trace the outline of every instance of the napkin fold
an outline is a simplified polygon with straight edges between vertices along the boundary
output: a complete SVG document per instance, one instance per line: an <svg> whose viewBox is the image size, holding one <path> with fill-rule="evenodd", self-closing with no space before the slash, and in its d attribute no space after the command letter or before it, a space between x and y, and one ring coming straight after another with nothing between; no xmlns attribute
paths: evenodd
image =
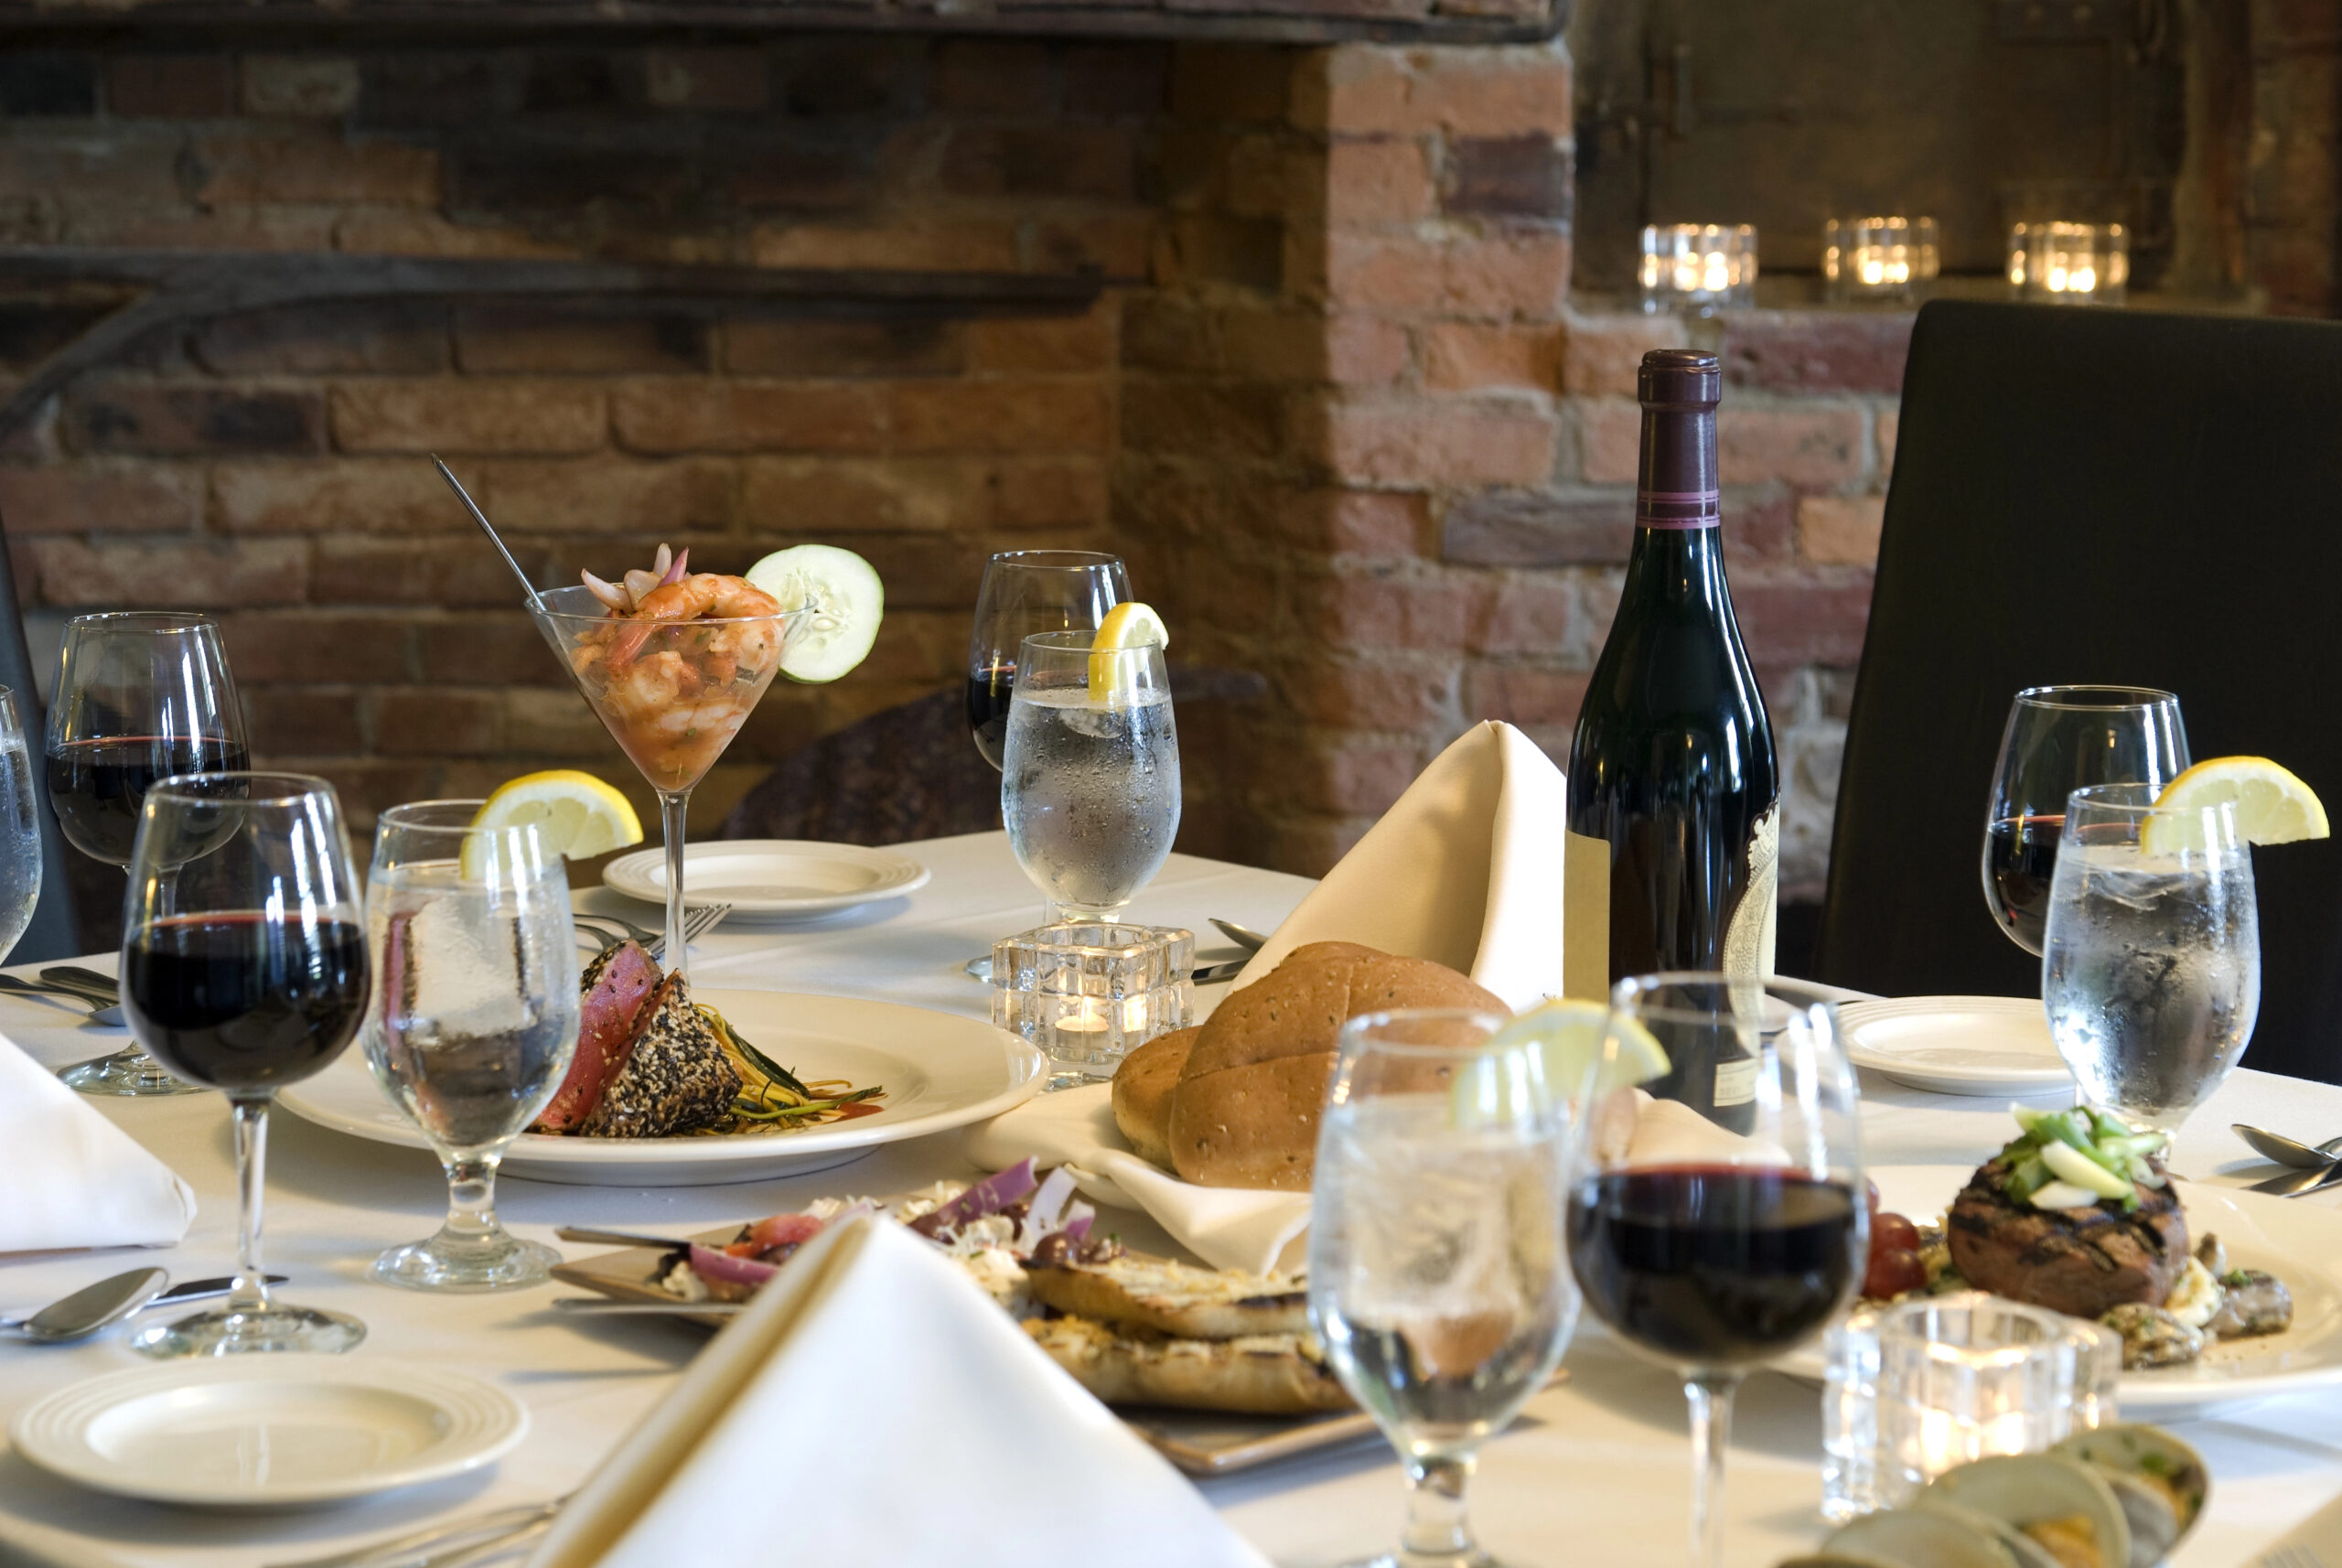
<svg viewBox="0 0 2342 1568"><path fill-rule="evenodd" d="M957 1568L1089 1568L1105 1561L1135 1568L1267 1568L1266 1560L1232 1532L1178 1473L1065 1373L967 1276L900 1225L871 1218L830 1230L808 1245L694 1360L682 1381L587 1479L529 1560L530 1568L663 1568L701 1558L874 1568L947 1563Z"/></svg>
<svg viewBox="0 0 2342 1568"><path fill-rule="evenodd" d="M1298 1270L1304 1262L1310 1203L1309 1193L1201 1187L1182 1180L1135 1154L1112 1120L1110 1084L1099 1084L1036 1097L999 1117L970 1127L963 1143L971 1161L989 1170L1004 1169L1029 1156L1041 1166L1069 1165L1084 1195L1100 1205L1144 1210L1182 1245L1213 1266L1261 1273Z"/></svg>
<svg viewBox="0 0 2342 1568"><path fill-rule="evenodd" d="M1489 720L1473 727L1439 755L1370 831L1303 900L1235 978L1238 990L1271 972L1294 948L1314 941L1345 940L1439 962L1466 972L1517 1011L1563 993L1563 862L1567 800L1564 776L1529 737L1509 724Z"/></svg>
<svg viewBox="0 0 2342 1568"><path fill-rule="evenodd" d="M184 1237L197 1211L193 1189L170 1169L5 1036L0 1036L0 1253L62 1249L173 1245Z"/></svg>

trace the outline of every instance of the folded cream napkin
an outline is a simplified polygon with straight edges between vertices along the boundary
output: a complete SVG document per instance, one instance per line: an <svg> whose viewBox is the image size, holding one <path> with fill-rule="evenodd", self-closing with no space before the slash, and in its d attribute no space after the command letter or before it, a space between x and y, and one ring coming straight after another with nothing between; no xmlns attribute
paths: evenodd
<svg viewBox="0 0 2342 1568"><path fill-rule="evenodd" d="M0 1253L60 1249L173 1245L185 1236L197 1210L191 1187L91 1104L5 1037L0 1038Z"/></svg>
<svg viewBox="0 0 2342 1568"><path fill-rule="evenodd" d="M870 1219L833 1229L811 1242L693 1361L682 1381L585 1482L529 1561L530 1568L663 1568L699 1558L852 1568L947 1563L955 1568L1267 1568L1266 1561L1230 1530L1172 1467L1048 1359L972 1280L902 1226Z"/></svg>
<svg viewBox="0 0 2342 1568"><path fill-rule="evenodd" d="M1134 1154L1112 1121L1110 1085L1101 1084L1037 1097L1001 1116L969 1128L964 1145L971 1161L989 1170L1004 1169L1029 1156L1042 1166L1070 1165L1084 1195L1101 1205L1144 1210L1182 1245L1214 1266L1260 1273L1298 1270L1304 1260L1310 1194L1255 1189L1204 1187L1182 1180Z"/></svg>
<svg viewBox="0 0 2342 1568"><path fill-rule="evenodd" d="M1477 725L1445 750L1282 924L1235 979L1239 989L1268 972L1294 948L1314 941L1342 940L1434 961L1466 972L1518 1011L1562 993L1566 793L1563 775L1526 735L1506 723L1492 721Z"/></svg>
<svg viewBox="0 0 2342 1568"><path fill-rule="evenodd" d="M1696 1165L1789 1165L1788 1154L1778 1144L1736 1133L1712 1122L1692 1107L1680 1101L1657 1099L1637 1087L1602 1096L1591 1126L1596 1157L1606 1165L1634 1166Z"/></svg>

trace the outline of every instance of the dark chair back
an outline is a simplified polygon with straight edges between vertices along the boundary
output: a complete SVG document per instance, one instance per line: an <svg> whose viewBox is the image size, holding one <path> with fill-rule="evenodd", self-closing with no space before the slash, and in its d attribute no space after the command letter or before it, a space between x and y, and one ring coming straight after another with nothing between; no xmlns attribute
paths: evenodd
<svg viewBox="0 0 2342 1568"><path fill-rule="evenodd" d="M66 846L48 800L42 756L45 715L40 698L40 683L30 657L5 541L0 539L0 682L14 693L20 719L27 727L36 813L40 825L43 865L40 895L31 922L4 961L13 964L58 961L79 954Z"/></svg>
<svg viewBox="0 0 2342 1568"><path fill-rule="evenodd" d="M1985 909L1979 868L1990 779L2011 695L2029 684L2116 682L2164 687L2178 693L2193 756L2265 754L2290 767L2342 812L2342 325L1939 301L1921 310L1912 341L1868 632L1853 698L1814 971L1821 980L1887 993L2038 994L2039 964L2003 936ZM2249 1066L2342 1082L2342 842L2257 849L2264 991Z"/></svg>

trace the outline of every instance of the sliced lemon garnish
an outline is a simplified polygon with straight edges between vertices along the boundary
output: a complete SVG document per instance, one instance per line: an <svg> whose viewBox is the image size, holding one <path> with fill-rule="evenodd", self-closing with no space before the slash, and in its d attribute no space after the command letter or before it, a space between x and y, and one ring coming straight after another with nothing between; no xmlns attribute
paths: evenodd
<svg viewBox="0 0 2342 1568"><path fill-rule="evenodd" d="M1487 1125L1518 1112L1522 1094L1534 1095L1536 1103L1574 1101L1589 1085L1595 1097L1660 1077L1670 1071L1670 1058L1659 1041L1639 1023L1590 1000L1553 999L1522 1014L1488 1038L1489 1055L1476 1065L1488 1069L1457 1074L1454 1107L1460 1125ZM1494 1052L1526 1046L1536 1047L1533 1085L1488 1064L1503 1059Z"/></svg>
<svg viewBox="0 0 2342 1568"><path fill-rule="evenodd" d="M582 771L564 769L535 772L507 782L493 792L472 821L473 828L498 830L533 824L543 851L577 860L597 855L643 841L644 832L636 811L620 792L602 779ZM476 837L466 842L461 870L467 878L478 879L486 875L486 842Z"/></svg>
<svg viewBox="0 0 2342 1568"><path fill-rule="evenodd" d="M2239 836L2254 844L2275 844L2330 836L2327 816L2316 794L2297 775L2264 757L2240 756L2213 758L2195 765L2170 781L2154 801L2158 809L2197 810L2229 803ZM2151 854L2177 853L2201 843L2197 822L2182 817L2150 817L2142 828L2142 848Z"/></svg>
<svg viewBox="0 0 2342 1568"><path fill-rule="evenodd" d="M1089 660L1089 687L1092 702L1112 703L1128 701L1133 693L1136 661L1116 657L1114 650L1150 646L1167 649L1168 631L1161 618L1150 606L1139 601L1126 601L1114 605L1103 618L1094 637Z"/></svg>

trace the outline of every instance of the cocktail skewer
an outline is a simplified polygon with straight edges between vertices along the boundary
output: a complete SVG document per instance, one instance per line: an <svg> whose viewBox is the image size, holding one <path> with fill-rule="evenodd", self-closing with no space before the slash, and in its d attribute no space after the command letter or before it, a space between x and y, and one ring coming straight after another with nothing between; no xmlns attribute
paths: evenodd
<svg viewBox="0 0 2342 1568"><path fill-rule="evenodd" d="M532 609L542 612L544 607L537 590L478 506L444 462L433 453L431 459L439 473L461 501L478 525L493 545L521 585Z"/></svg>

